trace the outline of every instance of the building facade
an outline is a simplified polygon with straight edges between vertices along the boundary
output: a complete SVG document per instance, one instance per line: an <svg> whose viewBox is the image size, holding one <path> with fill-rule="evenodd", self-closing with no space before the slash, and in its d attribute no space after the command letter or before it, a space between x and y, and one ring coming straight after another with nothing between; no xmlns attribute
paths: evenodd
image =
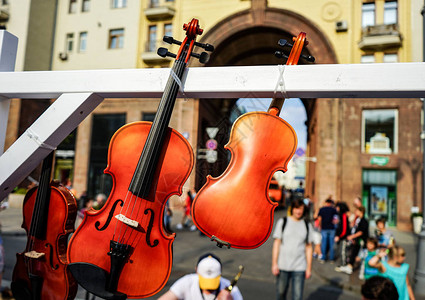
<svg viewBox="0 0 425 300"><path fill-rule="evenodd" d="M147 1L125 0L98 1L94 0L58 0L51 65L51 70L170 67L173 60L158 57L155 53L157 48L163 46L162 35L171 35L178 40L184 39L183 24L197 17L205 33L197 40L215 45L215 50L206 66L216 66L282 64L273 54L278 49L277 41L283 38L289 40L301 31L306 32L309 43L306 51L315 57L318 64L388 63L422 61L422 50L420 40L422 22L420 12L423 4L418 0L395 1L315 0L290 1L286 0L151 0ZM318 205L331 194L334 199L350 203L355 196L361 196L370 218L384 216L388 218L389 224L404 229L410 229L410 208L420 206L422 194L421 113L422 102L418 99L301 99L307 111L308 140L306 156L314 159L307 161L305 191ZM153 119L159 99L106 99L76 130L72 157L62 157L63 161L70 159L71 170L63 176L70 176L77 191L87 190L92 194L107 190L112 182L102 172L106 164L107 142L114 131L127 122ZM220 128L216 138L220 149L226 144L231 125L229 119L237 99L178 99L170 126L183 133L195 150L202 149L208 138L207 127ZM203 159L197 159L195 168L185 188L201 188L207 174L220 175L226 167L229 159L228 153L219 149L217 162L212 164ZM203 67L199 62L192 60L190 67ZM177 52L177 46L167 45L171 52Z"/></svg>

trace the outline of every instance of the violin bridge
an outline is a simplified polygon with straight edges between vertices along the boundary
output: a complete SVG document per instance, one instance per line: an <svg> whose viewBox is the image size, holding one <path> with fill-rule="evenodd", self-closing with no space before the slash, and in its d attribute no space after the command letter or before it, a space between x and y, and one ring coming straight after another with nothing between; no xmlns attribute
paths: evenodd
<svg viewBox="0 0 425 300"><path fill-rule="evenodd" d="M41 257L45 256L45 253L43 253L37 252L33 250L29 252L27 252L24 254L25 256L30 258L37 259Z"/></svg>
<svg viewBox="0 0 425 300"><path fill-rule="evenodd" d="M122 214L119 214L114 217L125 224L134 228L138 228L139 227L139 223L137 221L133 220L130 219Z"/></svg>

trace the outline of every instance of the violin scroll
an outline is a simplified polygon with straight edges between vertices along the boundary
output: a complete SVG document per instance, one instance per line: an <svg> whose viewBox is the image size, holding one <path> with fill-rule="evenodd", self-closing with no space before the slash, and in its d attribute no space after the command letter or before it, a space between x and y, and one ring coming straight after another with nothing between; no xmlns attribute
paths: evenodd
<svg viewBox="0 0 425 300"><path fill-rule="evenodd" d="M202 35L203 31L199 26L198 19L192 19L192 21L187 24L184 24L183 28L186 32L187 37L185 38L183 42L176 40L170 36L164 36L163 41L169 44L175 44L181 46L177 54L171 53L166 48L162 47L158 49L157 54L162 57L171 57L177 60L182 59L187 63L191 56L197 58L203 65L209 61L209 54L204 51L201 53L193 53L192 50L195 45L206 50L210 52L214 51L214 46L210 44L197 42L195 40L197 35Z"/></svg>
<svg viewBox="0 0 425 300"><path fill-rule="evenodd" d="M298 36L297 38L293 37L294 43L295 44L290 44L287 40L283 39L278 40L278 45L284 48L284 50L288 50L284 47L291 49L291 54L287 54L283 51L276 51L274 55L278 58L287 58L288 60L287 64L290 65L297 64L300 57L307 61L312 63L315 62L315 58L313 57L314 56L301 54L303 47L308 45L308 42L305 37L305 33L301 32Z"/></svg>

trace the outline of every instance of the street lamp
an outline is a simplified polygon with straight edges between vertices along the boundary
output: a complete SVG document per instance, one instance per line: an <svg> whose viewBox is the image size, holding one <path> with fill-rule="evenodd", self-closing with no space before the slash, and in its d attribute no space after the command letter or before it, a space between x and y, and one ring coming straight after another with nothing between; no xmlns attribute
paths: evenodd
<svg viewBox="0 0 425 300"><path fill-rule="evenodd" d="M414 276L415 285L414 286L415 294L420 295L425 295L425 231L425 220L422 225L421 231L418 236L417 261ZM423 106L423 115L421 139L422 139L423 164L423 168L422 203L422 210L424 213L425 207L425 144L425 99L421 98ZM421 12L423 19L423 61L425 61L425 0L424 1L424 6Z"/></svg>

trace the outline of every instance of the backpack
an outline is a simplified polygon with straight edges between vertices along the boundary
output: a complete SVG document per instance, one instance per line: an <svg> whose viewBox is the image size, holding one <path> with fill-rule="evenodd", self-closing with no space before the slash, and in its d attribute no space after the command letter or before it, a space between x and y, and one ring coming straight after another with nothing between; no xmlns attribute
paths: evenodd
<svg viewBox="0 0 425 300"><path fill-rule="evenodd" d="M305 241L307 245L308 242L309 230L308 222L305 218L304 220L307 232ZM283 217L282 233L282 237L283 237L283 233L287 222L287 217Z"/></svg>

